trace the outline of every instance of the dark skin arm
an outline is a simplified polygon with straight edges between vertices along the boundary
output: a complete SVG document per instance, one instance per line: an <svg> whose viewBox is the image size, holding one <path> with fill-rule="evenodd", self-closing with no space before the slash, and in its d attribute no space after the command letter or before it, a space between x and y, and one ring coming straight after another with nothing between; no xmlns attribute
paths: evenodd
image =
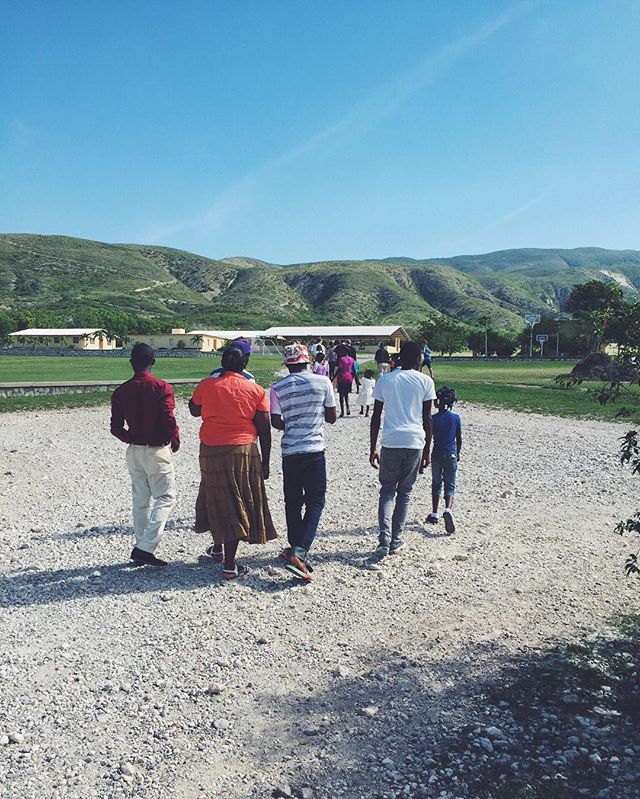
<svg viewBox="0 0 640 799"><path fill-rule="evenodd" d="M462 436L461 429L459 426L456 430L456 437L457 457L457 461L460 462L460 455L462 447Z"/></svg>
<svg viewBox="0 0 640 799"><path fill-rule="evenodd" d="M202 406L198 405L191 398L188 405L190 413L194 417L201 417L202 411Z"/></svg>
<svg viewBox="0 0 640 799"><path fill-rule="evenodd" d="M337 410L335 406L333 407L325 407L324 412L325 422L332 425L336 422L337 418Z"/></svg>
<svg viewBox="0 0 640 799"><path fill-rule="evenodd" d="M419 471L422 475L430 463L430 455L432 436L432 400L427 401L423 402L423 427L425 434L425 446L424 448Z"/></svg>
<svg viewBox="0 0 640 799"><path fill-rule="evenodd" d="M370 454L369 461L372 467L378 469L379 460L379 455L377 451L377 444L381 423L381 419L383 407L383 403L379 400L375 400L373 410L370 426Z"/></svg>
<svg viewBox="0 0 640 799"><path fill-rule="evenodd" d="M111 412L111 427L110 425L111 434L113 435L125 443L130 443L130 440L128 430L124 428L125 422L125 417L116 399L112 395Z"/></svg>
<svg viewBox="0 0 640 799"><path fill-rule="evenodd" d="M279 414L272 413L270 418L271 420L271 426L275 429L282 431L285 431L285 426L284 421L281 415Z"/></svg>
<svg viewBox="0 0 640 799"><path fill-rule="evenodd" d="M253 421L257 431L260 443L263 476L265 480L268 479L270 472L271 433L269 413L266 411L257 411Z"/></svg>

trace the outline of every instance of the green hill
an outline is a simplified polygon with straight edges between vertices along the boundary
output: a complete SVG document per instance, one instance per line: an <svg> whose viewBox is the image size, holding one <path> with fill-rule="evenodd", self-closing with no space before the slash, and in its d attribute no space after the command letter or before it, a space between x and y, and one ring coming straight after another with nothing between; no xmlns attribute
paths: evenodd
<svg viewBox="0 0 640 799"><path fill-rule="evenodd" d="M77 307L126 311L154 320L220 327L322 322L363 323L396 322L409 325L440 312L472 324L488 316L496 327L521 328L523 314L530 312L555 313L561 311L573 285L594 278L620 283L628 294L637 294L640 283L640 252L594 248L560 249L515 249L486 254L419 260L402 257L377 260L322 262L280 265L246 257L211 259L173 248L128 244L109 244L61 236L2 234L0 238L0 307L4 309L47 310L63 314Z"/></svg>

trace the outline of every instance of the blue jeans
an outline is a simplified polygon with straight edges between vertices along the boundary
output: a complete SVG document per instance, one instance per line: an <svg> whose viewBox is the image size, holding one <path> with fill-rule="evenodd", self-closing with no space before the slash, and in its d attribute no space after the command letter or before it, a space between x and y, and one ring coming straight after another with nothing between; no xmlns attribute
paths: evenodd
<svg viewBox="0 0 640 799"><path fill-rule="evenodd" d="M283 456L283 477L286 519L289 543L293 554L304 560L314 540L325 503L326 487L326 468L324 451ZM301 510L305 507L304 516Z"/></svg>
<svg viewBox="0 0 640 799"><path fill-rule="evenodd" d="M432 479L432 498L439 498L441 495L442 487L444 482L444 494L445 498L455 496L457 465L457 459L456 454L446 453L437 454L433 453L431 457Z"/></svg>
<svg viewBox="0 0 640 799"><path fill-rule="evenodd" d="M379 546L393 549L401 544L404 527L409 507L411 493L417 478L423 451L419 449L393 448L382 447L380 458L379 479L381 484L378 513L379 519Z"/></svg>

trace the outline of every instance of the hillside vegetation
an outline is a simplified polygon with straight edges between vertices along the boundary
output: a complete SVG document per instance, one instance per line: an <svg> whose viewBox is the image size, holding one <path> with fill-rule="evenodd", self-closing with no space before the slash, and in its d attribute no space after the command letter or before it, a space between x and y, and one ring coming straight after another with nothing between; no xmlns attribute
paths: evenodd
<svg viewBox="0 0 640 799"><path fill-rule="evenodd" d="M215 327L323 322L350 323L400 323L408 326L440 312L471 324L489 317L493 326L520 330L524 313L551 314L561 312L573 286L595 278L620 284L628 294L636 294L640 285L640 252L585 248L571 250L523 249L441 259L416 260L403 257L361 261L342 261L279 265L244 256L215 260L172 248L130 244L109 244L68 237L2 233L0 237L0 308L42 309L64 313L79 307L122 311L172 323L200 324Z"/></svg>

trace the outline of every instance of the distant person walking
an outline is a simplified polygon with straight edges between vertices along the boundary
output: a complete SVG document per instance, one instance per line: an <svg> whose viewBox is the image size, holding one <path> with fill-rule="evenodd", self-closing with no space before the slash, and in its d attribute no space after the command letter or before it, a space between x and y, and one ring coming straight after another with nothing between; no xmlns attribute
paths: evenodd
<svg viewBox="0 0 640 799"><path fill-rule="evenodd" d="M331 384L327 377L308 372L310 359L305 346L293 343L285 348L285 362L290 374L273 384L270 391L271 421L273 428L285 431L281 441L285 506L289 546L280 556L286 561L286 568L298 577L311 581L311 573L307 561L308 554L316 535L326 496L326 477L324 427L325 423L334 424L336 420L336 404Z"/></svg>
<svg viewBox="0 0 640 799"><path fill-rule="evenodd" d="M357 359L357 351L355 347L352 343L351 339L347 339L344 343L346 348L346 354L353 358L355 362Z"/></svg>
<svg viewBox="0 0 640 799"><path fill-rule="evenodd" d="M312 370L313 374L316 374L321 376L328 377L329 373L329 367L326 361L324 352L318 352L315 357L314 361L312 365Z"/></svg>
<svg viewBox="0 0 640 799"><path fill-rule="evenodd" d="M358 401L360 405L360 415L364 414L368 418L370 407L373 403L373 392L376 384L373 370L367 369L361 381L361 386L358 398Z"/></svg>
<svg viewBox="0 0 640 799"><path fill-rule="evenodd" d="M353 375L356 386L357 394L359 394L361 386L360 373L360 363L358 359L356 353L356 358L355 356L352 372L353 370Z"/></svg>
<svg viewBox="0 0 640 799"><path fill-rule="evenodd" d="M333 381L337 365L338 357L336 350L336 342L331 342L331 346L330 346L327 354L327 358L329 367L329 379Z"/></svg>
<svg viewBox="0 0 640 799"><path fill-rule="evenodd" d="M312 358L315 359L316 355L320 352L324 354L325 348L321 337L318 337L315 341L311 346L310 350Z"/></svg>
<svg viewBox="0 0 640 799"><path fill-rule="evenodd" d="M374 406L370 429L370 463L375 468L379 468L380 491L378 512L379 520L379 545L372 559L374 563L401 550L404 546L403 533L409 506L411 493L419 472L422 473L429 464L432 432L431 413L432 402L436 396L433 381L420 372L421 352L419 344L408 340L402 346L400 352L400 368L379 379L374 390ZM377 446L383 410L385 415L382 436L382 450L378 455Z"/></svg>
<svg viewBox="0 0 640 799"><path fill-rule="evenodd" d="M128 445L126 459L131 478L135 545L130 556L133 561L142 565L165 566L167 562L154 555L161 540L167 520L176 500L176 493L173 455L180 447L179 429L174 415L175 405L173 390L170 384L153 376L150 371L155 362L155 351L147 344L137 343L132 349L130 362L134 372L134 377L116 388L111 398L111 433Z"/></svg>
<svg viewBox="0 0 640 799"><path fill-rule="evenodd" d="M334 381L336 385L339 397L341 411L340 416L341 418L345 416L345 407L346 409L346 416L350 415L349 399L354 378L353 372L354 360L350 355L346 354L339 357Z"/></svg>
<svg viewBox="0 0 640 799"><path fill-rule="evenodd" d="M423 358L421 366L421 371L426 366L429 372L430 377L433 379L432 358L432 354L427 342L425 340L423 347Z"/></svg>
<svg viewBox="0 0 640 799"><path fill-rule="evenodd" d="M277 537L269 510L264 480L269 476L271 437L268 402L265 389L242 376L246 358L241 349L233 346L226 349L222 356L223 372L219 378L206 378L196 387L189 405L191 415L203 418L200 430L200 461L201 481L196 507L195 531L199 533L210 531L214 543L207 551L216 562L224 561L223 579L233 580L248 571L235 560L239 541L262 544ZM258 437L260 441L260 452L255 442Z"/></svg>
<svg viewBox="0 0 640 799"><path fill-rule="evenodd" d="M453 513L453 506L456 484L457 467L462 447L461 417L452 411L452 407L458 400L455 390L448 386L444 386L436 392L436 405L438 412L432 417L433 433L433 449L431 457L432 479L432 512L427 516L426 523L437 524L439 520L438 510L441 493L444 484L445 509L443 513L445 528L448 534L453 534L456 528Z"/></svg>
<svg viewBox="0 0 640 799"><path fill-rule="evenodd" d="M379 378L386 373L389 367L390 357L384 342L380 342L375 354L374 359L377 365L377 373Z"/></svg>
<svg viewBox="0 0 640 799"><path fill-rule="evenodd" d="M255 378L253 374L246 369L251 355L251 344L247 339L240 337L231 341L229 346L240 350L243 356L243 363L242 376L249 381L255 382ZM218 378L225 372L223 365L214 369L210 374L211 377Z"/></svg>

